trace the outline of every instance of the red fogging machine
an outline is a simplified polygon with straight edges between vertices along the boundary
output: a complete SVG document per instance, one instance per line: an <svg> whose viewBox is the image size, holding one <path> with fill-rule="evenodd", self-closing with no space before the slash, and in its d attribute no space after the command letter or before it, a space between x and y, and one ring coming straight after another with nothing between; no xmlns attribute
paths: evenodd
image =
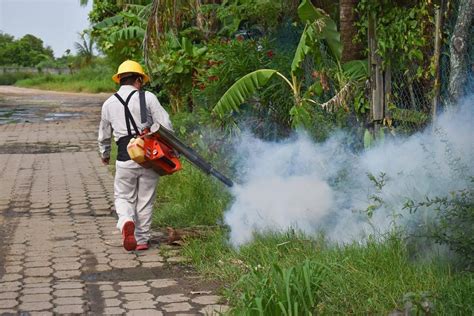
<svg viewBox="0 0 474 316"><path fill-rule="evenodd" d="M213 176L229 187L233 187L233 182L218 171L214 169L210 163L209 163L191 148L186 145L182 142L168 130L159 124L153 124L149 130L145 130L139 137L131 139L127 147L130 158L141 165L146 168L153 168L159 175L170 175L182 169L181 163L179 159L180 154L187 158L187 160L193 164L205 173Z"/></svg>

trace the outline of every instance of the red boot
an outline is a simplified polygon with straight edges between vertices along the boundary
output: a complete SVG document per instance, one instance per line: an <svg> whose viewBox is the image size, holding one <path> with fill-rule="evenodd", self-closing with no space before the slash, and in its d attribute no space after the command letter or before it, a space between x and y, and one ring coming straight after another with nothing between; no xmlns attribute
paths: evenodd
<svg viewBox="0 0 474 316"><path fill-rule="evenodd" d="M135 229L135 225L133 221L127 221L124 225L122 230L123 240L123 246L127 251L131 251L136 249L137 243L134 234Z"/></svg>

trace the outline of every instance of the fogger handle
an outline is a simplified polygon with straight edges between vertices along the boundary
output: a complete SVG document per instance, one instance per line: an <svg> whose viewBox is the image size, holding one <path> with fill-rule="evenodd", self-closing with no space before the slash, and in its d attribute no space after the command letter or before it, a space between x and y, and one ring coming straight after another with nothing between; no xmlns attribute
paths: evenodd
<svg viewBox="0 0 474 316"><path fill-rule="evenodd" d="M173 148L188 159L192 163L207 174L213 176L222 182L229 187L233 187L233 182L228 178L213 168L211 164L209 163L191 148L186 145L179 140L173 133L162 126L158 127L154 125L151 129L151 133L156 133L166 142Z"/></svg>

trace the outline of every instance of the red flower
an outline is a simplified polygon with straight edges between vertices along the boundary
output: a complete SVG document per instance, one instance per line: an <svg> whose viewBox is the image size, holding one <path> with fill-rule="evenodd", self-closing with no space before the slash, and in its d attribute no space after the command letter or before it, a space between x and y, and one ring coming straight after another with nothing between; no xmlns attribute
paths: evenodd
<svg viewBox="0 0 474 316"><path fill-rule="evenodd" d="M266 55L270 58L271 58L275 55L274 54L272 50L268 50L270 51L267 51Z"/></svg>

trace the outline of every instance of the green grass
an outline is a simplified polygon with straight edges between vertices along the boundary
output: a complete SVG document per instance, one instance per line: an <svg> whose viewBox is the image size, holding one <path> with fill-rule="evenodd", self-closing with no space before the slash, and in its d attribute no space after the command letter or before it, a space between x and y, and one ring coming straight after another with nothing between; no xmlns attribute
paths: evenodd
<svg viewBox="0 0 474 316"><path fill-rule="evenodd" d="M424 303L440 315L471 315L474 311L474 277L472 273L455 273L451 271L449 265L438 262L420 262L411 260L406 246L398 236L391 236L379 241L373 240L364 244L353 244L342 246L330 245L322 238L313 238L292 232L259 236L250 244L244 246L238 251L229 247L223 230L208 237L206 241L196 240L186 245L184 252L198 268L201 272L230 286L223 292L235 308L232 313L236 315L306 315L311 314L336 315L348 315L387 314L396 309L403 310L407 304L412 304L412 310L420 311Z"/></svg>
<svg viewBox="0 0 474 316"><path fill-rule="evenodd" d="M59 91L80 92L96 93L103 92L111 92L116 90L116 84L110 79L113 74L113 70L105 65L99 64L84 68L72 74L51 75L51 74L36 76L32 78L17 81L15 85L22 87Z"/></svg>
<svg viewBox="0 0 474 316"><path fill-rule="evenodd" d="M170 176L161 177L158 184L157 197L153 218L153 225L163 227L169 226L178 227L185 227L199 225L208 225L212 226L220 223L222 218L223 211L228 204L230 196L224 185L202 172L182 158L183 170L180 171Z"/></svg>

